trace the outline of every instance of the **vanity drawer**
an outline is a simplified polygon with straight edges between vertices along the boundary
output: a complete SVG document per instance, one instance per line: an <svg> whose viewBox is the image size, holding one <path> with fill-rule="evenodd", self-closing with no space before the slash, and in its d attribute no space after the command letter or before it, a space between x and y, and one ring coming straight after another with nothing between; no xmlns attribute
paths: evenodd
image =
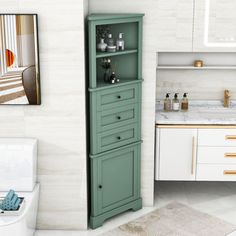
<svg viewBox="0 0 236 236"><path fill-rule="evenodd" d="M219 164L236 164L236 147L199 147L198 150L198 163Z"/></svg>
<svg viewBox="0 0 236 236"><path fill-rule="evenodd" d="M101 132L119 127L137 122L140 114L140 103L136 103L134 104L133 104L116 108L103 111L97 113L97 132Z"/></svg>
<svg viewBox="0 0 236 236"><path fill-rule="evenodd" d="M201 146L221 146L236 147L236 129L199 129L198 134L198 145Z"/></svg>
<svg viewBox="0 0 236 236"><path fill-rule="evenodd" d="M139 140L140 138L140 132L137 123L134 123L134 124L118 128L108 131L100 133L97 134L97 143L95 147L94 146L95 149L93 153L98 153L102 152L126 145Z"/></svg>
<svg viewBox="0 0 236 236"><path fill-rule="evenodd" d="M131 84L131 85L115 87L114 88L106 89L97 92L97 99L96 97L97 103L97 111L100 111L115 108L113 107L124 106L130 104L139 102L140 95L139 97L141 85L139 84Z"/></svg>
<svg viewBox="0 0 236 236"><path fill-rule="evenodd" d="M236 181L236 164L227 165L217 164L198 164L197 167L197 178L195 178L199 181Z"/></svg>

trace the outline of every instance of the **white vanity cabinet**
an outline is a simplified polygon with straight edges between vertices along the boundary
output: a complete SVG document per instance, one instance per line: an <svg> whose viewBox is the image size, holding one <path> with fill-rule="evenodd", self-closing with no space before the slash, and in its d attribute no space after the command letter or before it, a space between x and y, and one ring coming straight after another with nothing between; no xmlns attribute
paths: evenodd
<svg viewBox="0 0 236 236"><path fill-rule="evenodd" d="M183 126L185 127L177 126L171 127L159 126L156 130L156 171L155 180L175 180L186 181L190 180L203 181L236 181L236 128L232 127L224 128L224 126L215 127L213 124L210 128L203 128L196 126Z"/></svg>
<svg viewBox="0 0 236 236"><path fill-rule="evenodd" d="M204 52L235 52L236 50L236 0L196 0L195 3L193 40L193 51Z"/></svg>
<svg viewBox="0 0 236 236"><path fill-rule="evenodd" d="M160 128L156 130L157 134L156 139L157 144L156 147L156 153L157 157L156 166L156 179L161 180L177 180L188 181L195 180L196 174L195 170L196 158L197 136L197 129L190 129Z"/></svg>
<svg viewBox="0 0 236 236"><path fill-rule="evenodd" d="M192 43L193 21L193 0L156 0L155 6L153 10L156 12L152 13L155 15L153 24L156 24L155 34L155 42L157 52L192 52Z"/></svg>

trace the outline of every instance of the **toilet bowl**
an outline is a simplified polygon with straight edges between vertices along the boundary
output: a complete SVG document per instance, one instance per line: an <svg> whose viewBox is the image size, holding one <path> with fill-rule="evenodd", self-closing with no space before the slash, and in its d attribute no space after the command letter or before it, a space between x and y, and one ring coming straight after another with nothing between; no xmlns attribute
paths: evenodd
<svg viewBox="0 0 236 236"><path fill-rule="evenodd" d="M35 232L39 197L39 184L36 183L37 152L37 139L17 138L0 138L0 198L6 196L7 192L11 189L15 190L18 196L25 199L24 200L19 212L5 212L0 210L0 236L33 236Z"/></svg>

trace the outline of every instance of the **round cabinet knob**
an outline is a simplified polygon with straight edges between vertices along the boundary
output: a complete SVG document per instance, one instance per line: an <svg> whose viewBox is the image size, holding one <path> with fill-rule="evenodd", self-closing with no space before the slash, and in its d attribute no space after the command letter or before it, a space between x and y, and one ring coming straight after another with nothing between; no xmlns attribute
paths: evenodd
<svg viewBox="0 0 236 236"><path fill-rule="evenodd" d="M116 119L121 120L121 117L119 116L116 117L118 118Z"/></svg>
<svg viewBox="0 0 236 236"><path fill-rule="evenodd" d="M98 189L102 189L102 185L97 186L100 188Z"/></svg>
<svg viewBox="0 0 236 236"><path fill-rule="evenodd" d="M119 136L116 138L119 140L121 140L121 137Z"/></svg>
<svg viewBox="0 0 236 236"><path fill-rule="evenodd" d="M116 97L119 99L121 99L121 96L119 95Z"/></svg>

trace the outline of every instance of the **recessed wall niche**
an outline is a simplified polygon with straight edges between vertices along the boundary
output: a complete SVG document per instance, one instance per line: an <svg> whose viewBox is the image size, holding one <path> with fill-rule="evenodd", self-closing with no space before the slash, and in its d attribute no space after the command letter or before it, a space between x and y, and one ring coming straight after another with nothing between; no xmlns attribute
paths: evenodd
<svg viewBox="0 0 236 236"><path fill-rule="evenodd" d="M38 105L41 103L40 90L39 62L37 24L37 14L0 14L0 53L0 64L0 104L12 104L16 105L20 104L25 105Z"/></svg>

